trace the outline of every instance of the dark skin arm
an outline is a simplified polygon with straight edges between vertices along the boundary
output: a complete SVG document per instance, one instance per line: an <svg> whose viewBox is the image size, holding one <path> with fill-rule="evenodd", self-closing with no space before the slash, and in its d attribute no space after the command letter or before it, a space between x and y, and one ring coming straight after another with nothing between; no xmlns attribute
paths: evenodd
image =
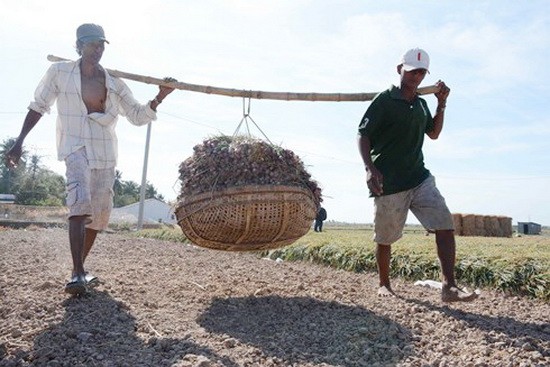
<svg viewBox="0 0 550 367"><path fill-rule="evenodd" d="M22 149L23 143L25 138L28 134L35 126L42 116L41 114L31 109L30 108L25 118L21 132L15 143L6 154L5 158L5 162L8 167L12 168L16 167L22 154Z"/></svg>
<svg viewBox="0 0 550 367"><path fill-rule="evenodd" d="M368 188L374 195L379 196L383 193L383 177L382 173L378 170L372 161L370 153L371 147L369 138L365 136L359 136L358 140L358 144L361 157L362 157L367 174L366 180Z"/></svg>
<svg viewBox="0 0 550 367"><path fill-rule="evenodd" d="M435 84L440 87L439 91L435 95L438 101L438 105L437 107L435 116L433 117L434 125L434 130L426 134L430 137L430 138L434 140L438 138L443 128L444 117L444 113L446 105L446 101L450 92L450 88L446 86L444 82L440 81Z"/></svg>
<svg viewBox="0 0 550 367"><path fill-rule="evenodd" d="M166 96L174 91L174 89L175 88L162 85L160 86L159 87L159 92L155 98L150 102L150 106L152 110L156 112L158 110L156 110L159 104L163 101ZM166 82L177 82L177 80L173 78L169 77L164 78L165 83Z"/></svg>

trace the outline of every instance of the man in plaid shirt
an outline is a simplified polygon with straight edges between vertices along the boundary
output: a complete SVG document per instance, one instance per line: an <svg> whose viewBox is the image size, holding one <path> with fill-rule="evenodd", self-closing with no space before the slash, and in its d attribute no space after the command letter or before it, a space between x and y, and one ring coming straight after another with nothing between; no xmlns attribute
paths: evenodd
<svg viewBox="0 0 550 367"><path fill-rule="evenodd" d="M66 162L67 196L66 203L69 209L69 240L73 263L72 279L65 287L66 292L75 295L86 293L89 285L93 284L99 280L84 270L84 262L95 241L98 232L107 228L109 218L113 204L113 188L115 177L115 168L117 161L117 140L115 129L119 114L125 116L131 123L138 126L145 125L156 119L156 109L163 99L175 89L161 86L157 95L146 104L139 104L128 87L121 79L111 76L99 63L103 54L107 40L101 26L94 24L82 24L77 30L76 49L81 58L76 61L55 63L48 70L36 89L34 99L25 118L21 132L14 145L7 153L6 158L9 167L15 166L21 157L23 141L45 112L49 113L52 105L56 102L58 115L56 134L58 159ZM166 81L175 81L169 77Z"/></svg>

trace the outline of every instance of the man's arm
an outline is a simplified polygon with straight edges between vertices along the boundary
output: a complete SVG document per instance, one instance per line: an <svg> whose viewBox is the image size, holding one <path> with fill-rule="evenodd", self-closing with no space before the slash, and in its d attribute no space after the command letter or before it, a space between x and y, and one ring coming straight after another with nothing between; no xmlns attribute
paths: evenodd
<svg viewBox="0 0 550 367"><path fill-rule="evenodd" d="M162 86L163 85L159 86L159 93L156 95L154 99L150 101L150 107L153 111L157 112L156 108L157 108L160 103L162 103L162 102L167 95L173 92L175 88L172 87ZM170 82L177 82L177 80L173 78L169 77L165 77L163 81Z"/></svg>
<svg viewBox="0 0 550 367"><path fill-rule="evenodd" d="M367 180L366 178L367 185L373 194L378 196L383 193L383 176L375 166L373 162L370 154L371 146L369 138L367 136L359 135L358 143L360 154L363 160L365 169L367 173Z"/></svg>
<svg viewBox="0 0 550 367"><path fill-rule="evenodd" d="M439 86L439 91L435 95L438 101L438 103L435 116L433 118L434 125L434 129L426 134L433 140L438 138L443 128L445 108L447 99L451 89L447 87L444 82L440 81L435 85Z"/></svg>
<svg viewBox="0 0 550 367"><path fill-rule="evenodd" d="M22 154L22 147L24 140L28 134L35 126L42 116L41 114L31 109L29 109L24 121L23 126L19 135L15 143L6 154L5 159L8 167L16 167Z"/></svg>
<svg viewBox="0 0 550 367"><path fill-rule="evenodd" d="M159 86L159 91L153 100L144 105L140 104L134 97L132 92L125 82L118 78L113 78L116 88L117 97L120 104L122 115L126 117L129 122L137 126L145 125L154 120L156 120L156 110L158 106L166 96L172 92L175 88L164 86ZM164 78L169 82L176 79Z"/></svg>

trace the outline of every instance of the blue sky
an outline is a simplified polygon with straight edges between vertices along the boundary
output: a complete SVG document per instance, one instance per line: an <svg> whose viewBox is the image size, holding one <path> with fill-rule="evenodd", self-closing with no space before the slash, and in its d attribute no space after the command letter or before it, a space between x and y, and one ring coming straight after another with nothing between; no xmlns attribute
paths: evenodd
<svg viewBox="0 0 550 367"><path fill-rule="evenodd" d="M213 0L179 1L94 1L93 6L77 7L73 1L21 1L2 4L0 28L1 45L0 78L3 83L0 101L1 139L17 136L35 88L50 63L45 59L48 54L75 59L75 29L83 22L101 23L109 40L102 62L105 67L155 77L172 76L183 82L239 89L302 92L378 92L400 81L394 68L403 52L412 47L423 47L431 56L431 72L424 81L427 86L442 78L451 88L443 133L437 141L426 140L424 150L427 167L431 170L452 212L510 216L515 221L532 221L550 226L550 119L547 109L549 102L550 18L546 1L455 1L283 0L277 1ZM251 115L270 140L298 153L324 189L329 219L359 223L372 222L372 200L368 198L363 170L356 143L357 126L369 102L314 102L251 100ZM242 99L175 90L159 108L158 120L153 124L148 179L167 199L175 199L178 191L178 164L192 154L192 147L207 137L219 133L232 134L242 117ZM119 166L123 179L141 182L146 129L135 127L122 118L118 122ZM25 141L28 151L42 156L45 165L64 175L64 164L55 160L55 113L44 116ZM158 87L127 81L136 98L144 103L154 97ZM435 96L426 96L429 105L435 109ZM418 223L411 214L408 223Z"/></svg>

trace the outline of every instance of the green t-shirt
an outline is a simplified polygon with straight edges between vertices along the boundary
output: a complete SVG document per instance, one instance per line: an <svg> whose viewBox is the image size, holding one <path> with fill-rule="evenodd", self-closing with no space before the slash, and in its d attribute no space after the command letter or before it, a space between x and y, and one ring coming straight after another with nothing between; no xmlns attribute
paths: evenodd
<svg viewBox="0 0 550 367"><path fill-rule="evenodd" d="M369 138L371 146L370 152L372 161L384 177L383 184L384 195L392 194L416 187L426 179L430 173L425 167L422 149L425 133L433 130L434 125L432 116L424 99L417 97L412 103L402 98L399 87L393 86L391 88L377 95L368 108L363 117L359 126L359 134Z"/></svg>

